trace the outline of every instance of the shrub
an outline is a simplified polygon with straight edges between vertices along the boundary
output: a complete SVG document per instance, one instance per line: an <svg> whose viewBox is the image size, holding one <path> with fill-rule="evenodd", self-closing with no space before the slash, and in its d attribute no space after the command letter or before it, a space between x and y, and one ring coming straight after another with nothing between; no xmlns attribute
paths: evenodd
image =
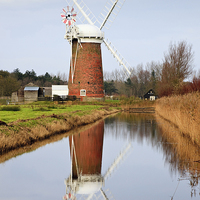
<svg viewBox="0 0 200 200"><path fill-rule="evenodd" d="M51 109L47 107L41 107L33 109L33 111L51 111Z"/></svg>
<svg viewBox="0 0 200 200"><path fill-rule="evenodd" d="M4 106L0 108L1 111L20 111L21 110L20 106Z"/></svg>

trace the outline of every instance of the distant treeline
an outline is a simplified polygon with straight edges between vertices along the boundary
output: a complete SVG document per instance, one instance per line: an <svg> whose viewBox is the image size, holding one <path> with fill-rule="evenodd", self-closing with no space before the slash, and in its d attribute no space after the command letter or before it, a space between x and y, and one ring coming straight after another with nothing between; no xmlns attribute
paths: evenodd
<svg viewBox="0 0 200 200"><path fill-rule="evenodd" d="M0 71L0 96L11 96L12 92L16 91L22 86L24 86L31 82L36 85L40 86L41 87L50 87L53 85L60 85L67 84L67 78L66 74L63 73L63 74L58 73L57 75L51 75L47 72L43 75L37 76L35 71L33 70L29 71L28 69L25 73L21 73L19 69L18 68L11 72L11 73L7 71L1 70Z"/></svg>
<svg viewBox="0 0 200 200"><path fill-rule="evenodd" d="M165 96L169 96L175 94L182 94L189 93L195 91L200 91L200 73L196 75L193 69L193 64L194 54L192 51L192 46L183 41L174 44L170 43L168 52L164 54L163 62L153 62L147 63L145 67L141 64L129 70L132 72L129 78L126 77L122 70L116 70L112 72L104 72L104 87L106 94L110 95L117 94L121 95L130 96L142 97L152 88L159 97ZM193 79L191 79L191 75L193 75Z"/></svg>
<svg viewBox="0 0 200 200"><path fill-rule="evenodd" d="M193 65L194 54L192 51L192 46L185 41L182 41L177 43L170 43L169 47L168 52L164 54L163 62L153 62L147 63L145 67L141 64L129 70L132 72L130 77L126 77L126 76L122 69L120 70L117 69L111 72L104 72L104 89L106 95L112 95L143 97L151 88L160 97L165 96L169 96L175 94L182 94L189 93L195 91L200 91L200 73L195 75L194 76ZM37 76L34 70L30 71L27 70L23 75L18 68L11 73L1 70L0 73L0 96L9 96L15 91L21 87L31 82L41 87L50 87L53 85L60 85L67 84L68 76L64 73L59 73L56 75L51 75L47 72L43 75ZM193 74L193 79L188 80Z"/></svg>

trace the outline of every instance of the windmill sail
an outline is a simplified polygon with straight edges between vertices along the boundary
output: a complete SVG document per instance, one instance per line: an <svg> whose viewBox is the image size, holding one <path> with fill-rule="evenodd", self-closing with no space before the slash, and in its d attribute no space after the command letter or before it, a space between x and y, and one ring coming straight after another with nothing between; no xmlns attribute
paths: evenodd
<svg viewBox="0 0 200 200"><path fill-rule="evenodd" d="M110 41L104 39L103 41L106 46L108 49L109 50L110 50L113 55L117 60L120 66L123 66L126 71L123 72L126 74L127 78L130 77L131 73L129 70L131 67L129 64L122 56L117 50L114 46L115 45L112 45Z"/></svg>
<svg viewBox="0 0 200 200"><path fill-rule="evenodd" d="M114 0L108 0L106 4L99 17L102 21L102 23L100 27L100 30L105 26L108 30L109 28L115 19L117 15L122 7L125 1L126 0L118 0L112 1Z"/></svg>
<svg viewBox="0 0 200 200"><path fill-rule="evenodd" d="M105 174L104 177L104 179L107 179L109 175L111 175L114 170L114 168L115 170L118 164L119 166L119 164L130 149L131 147L131 143L129 143L124 150L120 152L119 156L117 158L109 168Z"/></svg>
<svg viewBox="0 0 200 200"><path fill-rule="evenodd" d="M83 1L84 0L72 0L74 4L79 10L80 13L82 13L82 16L85 18L84 21L86 20L90 25L100 24L96 17L94 15L89 9ZM117 50L109 41L104 39L103 41L106 46L117 60L119 64L119 65L124 67L124 72L128 78L130 77L131 73L129 70L131 67L128 63ZM118 0L112 1L114 0L110 0L106 3L111 6L110 8L106 6L106 9L108 12L104 19L102 23L99 27L100 27L101 30L103 27L109 19L108 18L112 15L114 8L118 7L117 12L119 12L119 10L122 6L125 1L126 0ZM116 15L116 13L114 13L115 17Z"/></svg>
<svg viewBox="0 0 200 200"><path fill-rule="evenodd" d="M78 13L78 18L82 24L84 23L88 23L92 25L100 26L100 22L99 21L92 12L87 6L84 2L83 0L67 0L68 4L71 5L73 4L74 5L78 8L79 12Z"/></svg>

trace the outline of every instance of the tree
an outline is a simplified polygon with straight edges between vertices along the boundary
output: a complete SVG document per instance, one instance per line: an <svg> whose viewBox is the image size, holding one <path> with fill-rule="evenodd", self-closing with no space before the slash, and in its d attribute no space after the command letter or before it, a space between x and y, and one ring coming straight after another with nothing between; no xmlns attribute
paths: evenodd
<svg viewBox="0 0 200 200"><path fill-rule="evenodd" d="M23 73L20 72L19 68L16 68L12 73L17 80L23 80Z"/></svg>
<svg viewBox="0 0 200 200"><path fill-rule="evenodd" d="M10 74L8 71L0 70L0 77L4 77L4 78L9 76Z"/></svg>
<svg viewBox="0 0 200 200"><path fill-rule="evenodd" d="M19 80L18 82L16 78L12 77L10 75L5 77L0 77L0 96L11 96L12 92L13 92L17 91L20 87L20 83Z"/></svg>
<svg viewBox="0 0 200 200"><path fill-rule="evenodd" d="M133 95L133 84L130 78L128 78L125 82L126 88L126 92L128 96L129 97Z"/></svg>
<svg viewBox="0 0 200 200"><path fill-rule="evenodd" d="M138 85L138 92L137 96L142 96L150 89L151 89L150 81L151 77L151 73L147 70L149 69L145 69L144 70L143 65L138 65L137 69Z"/></svg>
<svg viewBox="0 0 200 200"><path fill-rule="evenodd" d="M111 82L104 81L104 88L105 92L107 95L111 95L119 92L118 91L115 87L113 79Z"/></svg>
<svg viewBox="0 0 200 200"><path fill-rule="evenodd" d="M193 60L194 54L192 51L192 45L188 45L186 41L181 41L176 46L176 43L172 44L172 42L169 46L169 49L167 54L164 55L164 59L162 68L160 92L164 94L160 95L169 95L174 92L178 91L184 80L189 77L192 73L193 67Z"/></svg>
<svg viewBox="0 0 200 200"><path fill-rule="evenodd" d="M27 70L24 75L24 77L29 79L31 81L36 81L37 80L37 76L34 70L32 68L32 71Z"/></svg>

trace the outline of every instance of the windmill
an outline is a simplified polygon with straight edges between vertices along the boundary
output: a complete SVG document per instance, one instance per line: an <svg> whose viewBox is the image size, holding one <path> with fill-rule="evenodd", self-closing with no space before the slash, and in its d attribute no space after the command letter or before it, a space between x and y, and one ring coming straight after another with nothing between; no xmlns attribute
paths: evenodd
<svg viewBox="0 0 200 200"><path fill-rule="evenodd" d="M125 0L108 0L104 10L101 14L101 22L97 19L83 1L84 0L72 0L67 4L72 5L67 7L67 9L63 9L63 13L61 13L62 20L66 25L66 30L65 39L67 39L71 46L71 50L70 69L68 85L69 89L69 96L75 96L83 101L94 101L92 100L102 101L104 100L103 81L102 59L101 52L101 43L104 43L110 52L111 52L118 62L123 69L128 78L131 74L130 70L129 72L130 66L128 63L111 43L109 40L105 39L104 34L101 30L108 25L114 19L121 8ZM75 24L76 20L75 17L77 17L80 15L79 19L83 23L78 25ZM80 11L77 15L74 10L74 6ZM84 24L86 20L87 24Z"/></svg>
<svg viewBox="0 0 200 200"><path fill-rule="evenodd" d="M102 152L103 140L99 144L100 146L92 148L93 151L88 152L84 150L81 154L76 151L80 148L77 142L76 144L76 139L80 140L80 134L73 136L73 135L69 138L71 146L71 173L69 177L65 181L66 189L66 193L62 200L66 200L73 199L71 200L80 199L98 199L98 200L102 199L106 200L110 199L114 199L111 193L107 194L102 188L105 184L105 181L109 178L116 168L127 154L131 147L131 143L127 144L126 148L122 150L118 156L111 165L108 169L104 175L101 175L101 165L99 169L98 164L93 164L97 162L87 162L86 160L91 160L91 154L94 154L96 157L99 147L101 146L101 150ZM84 134L84 140L90 139L89 140L91 143L95 137L99 138L98 134L97 134L91 138L87 137L88 134ZM81 163L81 159L84 157L84 153L87 157L84 163L87 164L83 166L83 163ZM96 159L101 163L102 156ZM80 144L81 146L84 145L82 140ZM92 149L89 147L90 151Z"/></svg>

